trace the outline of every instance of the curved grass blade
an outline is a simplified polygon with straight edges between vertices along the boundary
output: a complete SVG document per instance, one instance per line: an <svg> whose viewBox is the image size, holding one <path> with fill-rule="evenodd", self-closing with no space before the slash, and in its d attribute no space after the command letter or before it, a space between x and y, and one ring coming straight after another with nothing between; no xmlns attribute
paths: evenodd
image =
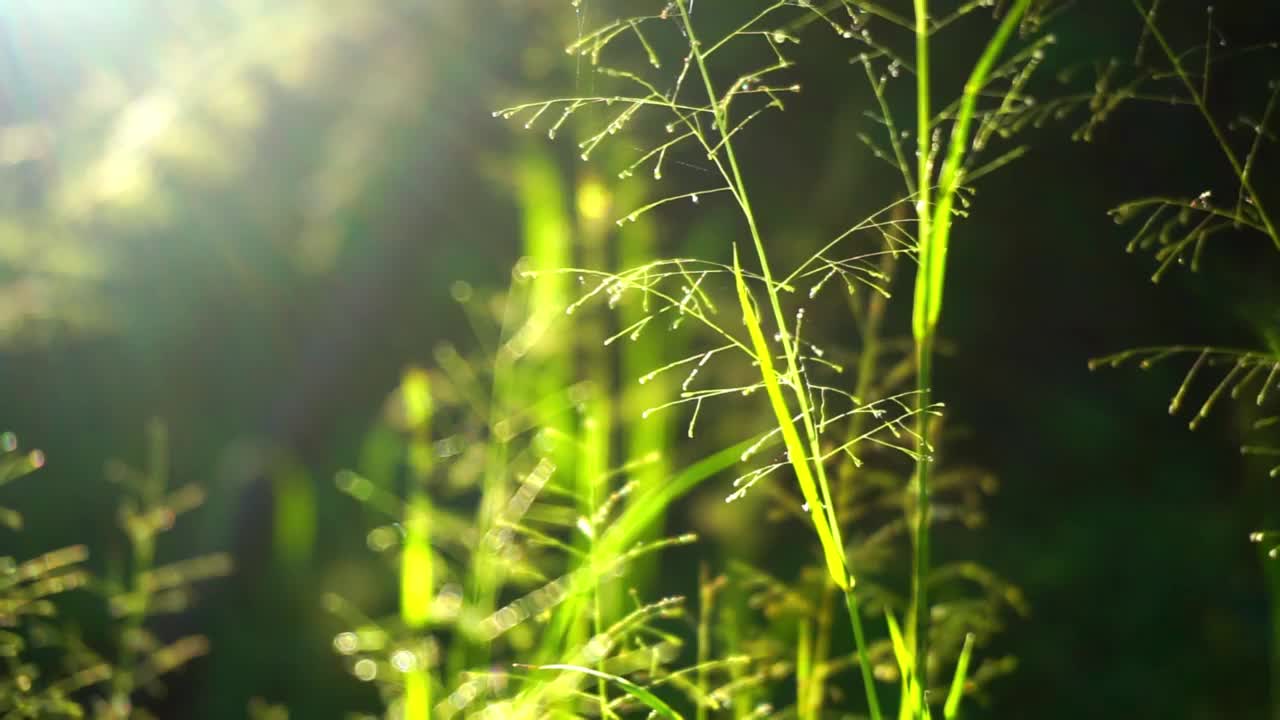
<svg viewBox="0 0 1280 720"><path fill-rule="evenodd" d="M762 378L788 454L821 544L829 573L833 582L842 590L849 590L849 577L843 557L843 549L836 541L816 485L807 455L782 392L780 379L772 364L772 353L766 341L745 282L735 245L734 252L734 276L744 321L750 336Z"/></svg>

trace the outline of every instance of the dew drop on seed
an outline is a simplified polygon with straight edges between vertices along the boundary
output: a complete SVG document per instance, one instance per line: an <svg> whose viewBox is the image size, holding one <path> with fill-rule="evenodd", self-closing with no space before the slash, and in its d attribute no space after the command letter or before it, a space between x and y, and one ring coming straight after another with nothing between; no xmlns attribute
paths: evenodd
<svg viewBox="0 0 1280 720"><path fill-rule="evenodd" d="M1264 538L1264 532L1252 532L1249 536L1249 541L1253 543L1260 543Z"/></svg>

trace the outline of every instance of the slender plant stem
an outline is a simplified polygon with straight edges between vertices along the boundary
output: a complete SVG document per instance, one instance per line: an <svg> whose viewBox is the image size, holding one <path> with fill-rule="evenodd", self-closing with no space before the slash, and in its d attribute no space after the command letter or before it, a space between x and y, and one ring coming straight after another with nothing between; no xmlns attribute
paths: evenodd
<svg viewBox="0 0 1280 720"><path fill-rule="evenodd" d="M812 689L810 683L814 670L813 641L814 632L812 619L802 614L797 621L797 629L795 671L797 716L802 720L812 720L814 716L810 699Z"/></svg>
<svg viewBox="0 0 1280 720"><path fill-rule="evenodd" d="M928 579L930 564L930 477L933 455L929 442L933 376L932 370L936 331L942 307L947 253L955 198L964 178L965 161L970 148L970 131L978 99L1003 48L1030 5L1030 0L1015 0L975 64L964 87L939 176L936 203L931 203L934 149L931 133L928 0L914 0L917 57L918 169L919 267L916 280L912 323L916 349L918 406L916 470L914 480L912 614L908 630L912 647L920 712L927 714L924 692L928 684Z"/></svg>
<svg viewBox="0 0 1280 720"><path fill-rule="evenodd" d="M875 686L875 682L856 596L852 587L844 592L846 604L854 635L858 662L871 717L876 720L882 717Z"/></svg>
<svg viewBox="0 0 1280 720"><path fill-rule="evenodd" d="M920 410L916 418L917 450L914 496L913 560L911 585L912 623L914 663L916 670L915 686L919 694L919 708L925 708L924 692L927 685L928 631L928 578L930 566L930 504L929 499L931 466L933 461L928 442L930 430L929 414L925 409L931 404L932 369L934 338L932 332L916 342L917 385L918 399Z"/></svg>
<svg viewBox="0 0 1280 720"><path fill-rule="evenodd" d="M824 553L832 579L844 592L851 603L853 579L849 574L833 500L823 463L817 430L800 369L795 342L790 336L762 238L747 192L732 140L725 106L715 91L702 49L690 19L686 0L676 0L692 55L698 67L721 141L719 148L724 153L730 172L726 178L732 186L753 241L787 364L787 377L797 401L809 443L812 463L805 456L784 399L779 391L777 380L772 371L769 353L760 336L761 332L747 297L735 251L735 272L738 277L740 298L756 347L762 375L783 435L789 447L792 465L806 494L813 495L813 474L822 498L807 497L815 526L824 545ZM880 720L880 712L859 617L854 613L855 642L864 668L864 684L873 720ZM849 606L856 610L856 603Z"/></svg>
<svg viewBox="0 0 1280 720"><path fill-rule="evenodd" d="M917 369L917 400L920 411L916 417L917 452L914 478L913 559L911 587L911 617L908 629L909 640L915 659L914 665L922 675L927 674L928 632L927 578L929 570L929 540L928 533L930 460L926 445L929 431L929 415L925 410L930 404L933 329L925 320L930 288L928 268L933 255L931 204L933 150L931 144L930 70L928 0L914 0L915 25L917 97L917 207L920 266L917 276L913 314L913 332L916 343ZM915 684L921 694L919 706L924 707L924 680L918 677Z"/></svg>
<svg viewBox="0 0 1280 720"><path fill-rule="evenodd" d="M807 682L808 703L806 708L801 708L802 712L821 719L825 696L824 689L828 672L826 665L830 655L834 593L823 591L816 622L816 638L813 654L813 664L814 670Z"/></svg>
<svg viewBox="0 0 1280 720"><path fill-rule="evenodd" d="M714 597L714 590L707 567L704 562L699 569L699 616L697 628L697 658L696 687L698 691L696 713L697 720L706 720L708 711L707 698L709 681L708 664L710 660L712 608Z"/></svg>
<svg viewBox="0 0 1280 720"><path fill-rule="evenodd" d="M425 635L430 619L430 609L434 587L434 562L431 545L431 502L426 490L433 463L430 429L432 402L426 373L420 370L407 371L400 387L406 417L412 429L408 450L409 480L404 520L405 536L401 557L400 594L400 616L405 626L416 635ZM407 720L428 720L432 705L432 679L424 652L405 676L403 716Z"/></svg>

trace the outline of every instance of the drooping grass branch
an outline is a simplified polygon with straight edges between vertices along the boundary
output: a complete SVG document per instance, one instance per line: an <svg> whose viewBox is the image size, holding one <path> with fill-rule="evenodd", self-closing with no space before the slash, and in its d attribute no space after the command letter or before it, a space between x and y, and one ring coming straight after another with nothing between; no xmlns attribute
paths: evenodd
<svg viewBox="0 0 1280 720"><path fill-rule="evenodd" d="M1170 44L1156 21L1159 0L1153 0L1150 9L1144 9L1140 0L1132 0L1133 5L1143 19L1147 33L1155 40L1172 66L1174 73L1182 83L1229 163L1240 185L1242 195L1246 195L1256 211L1260 221L1276 249L1280 251L1280 231L1263 205L1264 198L1257 191L1250 173L1253 158L1257 152L1257 143L1252 149L1246 161L1242 162L1226 137L1219 123L1207 105L1212 46L1211 42L1206 44L1202 83L1198 87L1188 70L1184 67L1182 57ZM1268 107L1268 116L1274 105L1274 93Z"/></svg>

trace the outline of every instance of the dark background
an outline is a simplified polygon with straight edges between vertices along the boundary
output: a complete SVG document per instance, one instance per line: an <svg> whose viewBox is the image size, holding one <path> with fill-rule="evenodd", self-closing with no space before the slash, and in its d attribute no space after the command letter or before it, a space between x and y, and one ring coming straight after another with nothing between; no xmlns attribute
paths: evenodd
<svg viewBox="0 0 1280 720"><path fill-rule="evenodd" d="M254 694L287 704L303 719L371 707L369 691L346 676L329 646L338 624L320 608L319 594L338 585L388 583L365 566L363 517L329 482L335 471L355 463L360 442L407 363L427 363L440 340L476 345L448 291L457 279L482 289L503 287L521 250L512 181L521 146L540 137L490 117L493 108L582 84L561 47L575 33L568 2L388 3L383 8L317 3L102 3L0 3L0 121L49 127L52 150L0 167L6 205L0 397L5 427L49 456L47 468L5 490L5 505L23 508L30 528L3 538L4 553L22 556L64 541L120 553L112 489L102 479L106 459L142 460L147 418L168 422L175 476L210 488L210 505L178 529L167 553L233 550L239 572L207 587L199 608L175 622L209 633L215 652L173 680L172 717L237 717ZM1070 139L1085 112L1021 135L1033 153L981 183L971 217L955 230L943 330L954 350L938 363L937 394L948 402L950 426L966 430L946 452L992 471L1002 482L982 531L938 540L939 556L974 557L1022 586L1033 610L991 649L1017 655L1020 669L991 688L989 717L1264 717L1268 699L1268 605L1258 548L1246 540L1276 506L1264 469L1239 456L1243 420L1225 406L1195 433L1164 411L1186 365L1088 372L1087 359L1128 347L1183 342L1262 347L1265 328L1277 328L1277 256L1260 236L1236 235L1211 247L1199 274L1177 269L1153 286L1151 254L1123 252L1134 227L1112 224L1106 209L1144 194L1233 194L1228 168L1193 110L1133 102L1116 112L1088 144ZM849 45L814 26L796 54L805 91L743 136L748 175L768 234L818 238L894 197L898 176L853 140L870 97ZM1077 2L1051 26L1056 37L1036 92L1042 96L1088 89L1093 63L1132 58L1141 22L1127 2ZM270 494L259 475L280 456L297 463L314 485L320 525L312 556L290 566L272 558ZM1231 64L1211 97L1225 117L1258 113L1280 65L1273 51ZM1230 47L1277 39L1275 3L1243 0L1216 8ZM938 64L943 86L969 59L991 25L985 14L956 26ZM151 177L136 196L101 178L120 144ZM1169 12L1168 30L1182 48L1203 38L1203 5L1187 2ZM122 133L130 110L146 100L179 108L140 138ZM682 252L692 213L683 209L662 219L663 252ZM328 176L344 178L338 201L316 201ZM906 78L890 86L891 99L905 107L912 91ZM734 4L700 0L711 25ZM566 172L583 172L566 140L559 143ZM1074 84L1058 84L1054 74L1070 66L1084 69ZM58 251L79 259L88 271L64 271ZM796 242L779 250L784 263L809 252ZM587 5L588 25L606 11Z"/></svg>

